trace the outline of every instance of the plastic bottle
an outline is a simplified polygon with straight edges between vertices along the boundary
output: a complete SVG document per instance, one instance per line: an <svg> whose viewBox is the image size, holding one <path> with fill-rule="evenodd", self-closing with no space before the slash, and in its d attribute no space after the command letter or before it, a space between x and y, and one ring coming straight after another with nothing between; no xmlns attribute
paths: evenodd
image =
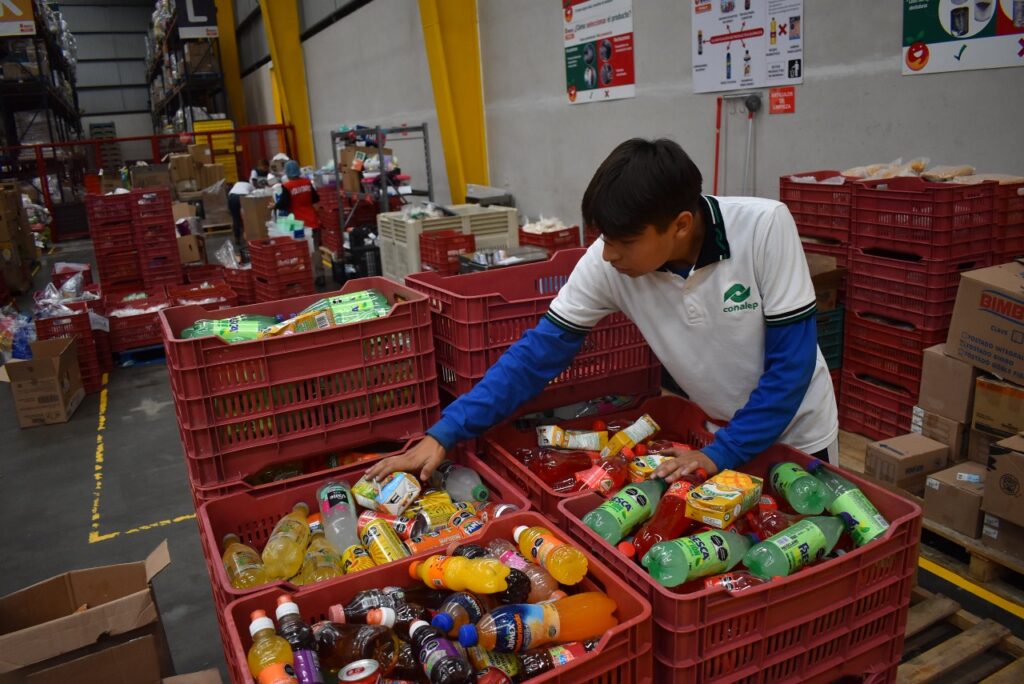
<svg viewBox="0 0 1024 684"><path fill-rule="evenodd" d="M247 655L247 661L250 672L254 677L258 677L263 670L274 663L292 666L294 661L291 647L286 640L275 633L273 621L266 615L265 611L258 610L251 613L250 633L253 641Z"/></svg>
<svg viewBox="0 0 1024 684"><path fill-rule="evenodd" d="M181 332L180 339L191 339L200 337L217 336L229 343L245 342L257 339L261 332L278 322L274 317L244 314L230 318L214 320L206 319L199 320Z"/></svg>
<svg viewBox="0 0 1024 684"><path fill-rule="evenodd" d="M395 607L383 607L370 610L367 615L367 624L374 625L382 625L393 629L400 638L406 640L410 638L409 630L412 623L418 620L426 620L430 618L429 611L421 606L408 603L403 603Z"/></svg>
<svg viewBox="0 0 1024 684"><path fill-rule="evenodd" d="M330 621L342 624L349 623L365 623L370 610L385 607L394 608L406 602L406 595L402 589L395 588L374 589L365 590L357 593L347 605L336 604L329 607L328 612L328 617Z"/></svg>
<svg viewBox="0 0 1024 684"><path fill-rule="evenodd" d="M450 594L450 591L430 588L422 586L411 588L406 588L394 586L384 587L384 592L392 596L398 597L401 601L415 603L431 610L438 610Z"/></svg>
<svg viewBox="0 0 1024 684"><path fill-rule="evenodd" d="M805 515L820 515L824 510L827 493L825 488L821 482L797 464L788 462L774 464L769 471L769 480L774 491L783 497L796 512Z"/></svg>
<svg viewBox="0 0 1024 684"><path fill-rule="evenodd" d="M268 577L275 579L287 579L297 574L301 568L310 533L306 517L309 511L308 507L303 501L294 505L292 512L283 517L275 526L261 554Z"/></svg>
<svg viewBox="0 0 1024 684"><path fill-rule="evenodd" d="M498 669L516 681L521 681L521 665L519 655L511 653L499 653L486 650L478 646L465 649L467 656L472 666L480 671L490 668Z"/></svg>
<svg viewBox="0 0 1024 684"><path fill-rule="evenodd" d="M532 587L529 577L522 571L509 567L508 574L505 579L507 587L504 591L488 595L491 598L505 604L526 602L531 591ZM453 556L460 556L471 559L480 558L491 558L487 550L477 544L464 544L454 551Z"/></svg>
<svg viewBox="0 0 1024 684"><path fill-rule="evenodd" d="M687 495L693 488L706 480L709 475L702 468L693 473L682 477L671 485L660 500L653 515L636 533L633 543L636 557L642 559L655 543L681 538L697 526L697 522L686 517L685 512Z"/></svg>
<svg viewBox="0 0 1024 684"><path fill-rule="evenodd" d="M513 543L503 538L496 538L488 543L486 548L489 556L497 559L510 568L523 572L530 579L531 591L527 598L527 603L536 603L546 599L555 591L559 589L559 585L556 579L546 570L540 566L531 562L521 555Z"/></svg>
<svg viewBox="0 0 1024 684"><path fill-rule="evenodd" d="M432 588L444 588L454 591L468 590L475 593L492 594L507 590L506 578L509 573L509 569L496 560L484 558L471 559L462 557L450 557L442 555L434 555L422 561L414 561L409 567L410 578L419 579Z"/></svg>
<svg viewBox="0 0 1024 684"><path fill-rule="evenodd" d="M502 669L493 666L489 666L480 670L475 673L475 680L476 684L513 684L513 679Z"/></svg>
<svg viewBox="0 0 1024 684"><path fill-rule="evenodd" d="M847 514L851 521L848 531L856 546L861 546L883 535L889 527L889 523L857 486L834 471L825 467L823 463L818 462L811 467L812 474L823 484L827 493L826 504L828 511L834 515Z"/></svg>
<svg viewBox="0 0 1024 684"><path fill-rule="evenodd" d="M295 677L300 684L323 684L324 680L320 672L320 666L316 651L316 646L312 630L301 618L299 607L288 594L283 594L277 598L276 616L278 625L278 634L290 645L293 656Z"/></svg>
<svg viewBox="0 0 1024 684"><path fill-rule="evenodd" d="M569 493L581 491L593 490L605 495L620 488L625 483L629 473L629 464L620 454L600 461L587 469L577 472L573 476L553 484L551 488L560 493Z"/></svg>
<svg viewBox="0 0 1024 684"><path fill-rule="evenodd" d="M832 551L844 529L844 521L838 517L818 516L802 520L780 533L750 548L743 558L743 563L754 575L764 579L789 576L808 564L821 560Z"/></svg>
<svg viewBox="0 0 1024 684"><path fill-rule="evenodd" d="M705 589L710 589L721 588L731 593L735 593L758 586L767 582L767 580L755 576L748 572L742 571L728 573L717 575L705 578L704 585Z"/></svg>
<svg viewBox="0 0 1024 684"><path fill-rule="evenodd" d="M237 534L226 534L222 540L223 552L222 561L232 587L239 589L253 588L269 582L260 555L251 547L241 542Z"/></svg>
<svg viewBox="0 0 1024 684"><path fill-rule="evenodd" d="M346 624L324 621L313 625L313 632L321 665L326 670L337 670L354 661L366 658L377 660L381 665L385 674L389 674L396 664L401 642L391 629L380 625L370 625Z"/></svg>
<svg viewBox="0 0 1024 684"><path fill-rule="evenodd" d="M537 526L533 527L520 526L514 530L513 537L523 555L545 569L561 584L570 586L579 583L588 572L588 562L584 554L573 546L558 539L549 529Z"/></svg>
<svg viewBox="0 0 1024 684"><path fill-rule="evenodd" d="M445 490L453 501L487 501L490 497L490 492L477 473L470 468L456 464L449 460L445 460L440 463L431 476L430 481L431 486Z"/></svg>
<svg viewBox="0 0 1024 684"><path fill-rule="evenodd" d="M753 533L762 541L783 531L802 519L802 516L788 514L778 509L778 505L771 496L763 495L756 508L745 515L744 520L750 524Z"/></svg>
<svg viewBox="0 0 1024 684"><path fill-rule="evenodd" d="M298 577L300 583L304 585L317 583L343 575L341 560L336 550L326 539L319 514L312 514L308 518L311 536Z"/></svg>
<svg viewBox="0 0 1024 684"><path fill-rule="evenodd" d="M427 677L431 684L468 684L475 681L474 673L469 663L455 645L443 635L441 631L422 621L415 621L411 627L411 643Z"/></svg>
<svg viewBox="0 0 1024 684"><path fill-rule="evenodd" d="M588 453L583 451L556 451L549 449L543 449L528 462L529 469L548 485L554 485L565 480L574 480L575 473L586 470L592 467L593 461Z"/></svg>
<svg viewBox="0 0 1024 684"><path fill-rule="evenodd" d="M614 547L637 526L651 517L666 489L666 482L660 478L628 485L598 507L584 516L583 523Z"/></svg>
<svg viewBox="0 0 1024 684"><path fill-rule="evenodd" d="M502 516L518 511L519 507L513 504L497 503L492 500L477 507L477 514L484 523L500 518Z"/></svg>
<svg viewBox="0 0 1024 684"><path fill-rule="evenodd" d="M429 623L450 636L456 636L460 627L466 624L476 624L487 612L485 605L473 594L466 592L457 592L450 595Z"/></svg>
<svg viewBox="0 0 1024 684"><path fill-rule="evenodd" d="M487 650L518 653L554 642L583 640L597 637L618 624L618 620L613 616L617 606L614 600L600 592L584 592L546 604L518 604L499 607L482 618L476 626L464 624L459 631L459 641L464 647L479 646Z"/></svg>
<svg viewBox="0 0 1024 684"><path fill-rule="evenodd" d="M749 539L732 531L711 530L690 536L655 544L642 558L641 563L649 572L654 580L667 587L675 587L697 578L729 571L743 559L751 544Z"/></svg>
<svg viewBox="0 0 1024 684"><path fill-rule="evenodd" d="M660 429L659 425L648 415L644 414L633 424L621 430L612 436L600 454L602 460L610 458L616 455L625 447L632 448L650 437Z"/></svg>
<svg viewBox="0 0 1024 684"><path fill-rule="evenodd" d="M351 546L360 545L357 529L358 514L349 484L342 481L331 481L320 487L317 493L317 498L326 538L338 553L342 554Z"/></svg>
<svg viewBox="0 0 1024 684"><path fill-rule="evenodd" d="M595 649L599 643L600 639L593 639L581 642L576 641L563 644L546 649L525 653L520 656L522 679L529 679L558 668L566 666Z"/></svg>

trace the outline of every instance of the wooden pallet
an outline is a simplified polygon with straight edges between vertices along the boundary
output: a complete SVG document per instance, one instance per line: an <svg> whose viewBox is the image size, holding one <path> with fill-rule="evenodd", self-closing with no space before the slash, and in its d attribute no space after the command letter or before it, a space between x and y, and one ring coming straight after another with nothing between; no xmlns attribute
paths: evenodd
<svg viewBox="0 0 1024 684"><path fill-rule="evenodd" d="M233 228L232 223L204 223L204 230L207 235L228 234L232 232Z"/></svg>
<svg viewBox="0 0 1024 684"><path fill-rule="evenodd" d="M914 588L907 621L903 663L898 668L897 681L906 684L921 684L938 681L949 682L981 682L985 684L1018 684L1024 681L1024 641L1012 635L1009 629L989 619L983 619L961 608L957 602L939 594L933 594L921 588Z"/></svg>

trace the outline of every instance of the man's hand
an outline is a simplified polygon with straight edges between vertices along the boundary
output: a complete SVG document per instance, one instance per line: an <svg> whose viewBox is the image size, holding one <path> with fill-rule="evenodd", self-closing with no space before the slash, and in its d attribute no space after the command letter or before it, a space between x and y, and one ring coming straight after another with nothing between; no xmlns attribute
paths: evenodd
<svg viewBox="0 0 1024 684"><path fill-rule="evenodd" d="M699 468L703 468L707 472L709 477L717 473L719 469L712 460L700 451L673 448L665 450L662 454L671 456L672 458L658 466L650 478L662 478L671 484L683 476L691 474Z"/></svg>
<svg viewBox="0 0 1024 684"><path fill-rule="evenodd" d="M446 450L438 441L429 435L405 453L385 458L368 469L365 476L373 480L379 480L393 472L400 471L418 474L421 481L428 481L431 475L446 456Z"/></svg>

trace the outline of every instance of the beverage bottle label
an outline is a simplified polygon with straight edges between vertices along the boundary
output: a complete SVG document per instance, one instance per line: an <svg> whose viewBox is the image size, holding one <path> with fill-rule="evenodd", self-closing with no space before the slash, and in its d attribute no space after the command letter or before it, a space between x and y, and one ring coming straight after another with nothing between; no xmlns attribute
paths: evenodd
<svg viewBox="0 0 1024 684"><path fill-rule="evenodd" d="M234 573L240 575L263 566L262 562L259 556L253 551L247 549L245 550L236 550L230 555L231 566Z"/></svg>
<svg viewBox="0 0 1024 684"><path fill-rule="evenodd" d="M294 660L294 668L295 677L300 684L323 684L324 680L321 674L319 659L317 653L311 650L303 649L293 650Z"/></svg>
<svg viewBox="0 0 1024 684"><path fill-rule="evenodd" d="M712 531L673 540L669 542L677 545L681 550L689 568L688 577L694 577L722 573L729 567L729 550L722 532Z"/></svg>
<svg viewBox="0 0 1024 684"><path fill-rule="evenodd" d="M350 511L352 503L347 489L343 486L335 483L328 486L328 488L322 492L321 509L321 513L326 516L331 511L337 508L342 507Z"/></svg>
<svg viewBox="0 0 1024 684"><path fill-rule="evenodd" d="M882 535L889 527L889 523L859 489L854 489L846 492L835 499L829 509L832 514L837 516L841 513L847 513L853 520L853 525L847 529L857 546L865 544Z"/></svg>
<svg viewBox="0 0 1024 684"><path fill-rule="evenodd" d="M577 472L574 476L577 482L586 487L606 495L614 488L615 482L607 470L600 465L594 465L588 470Z"/></svg>
<svg viewBox="0 0 1024 684"><path fill-rule="evenodd" d="M633 486L628 486L619 491L616 495L601 505L601 509L609 513L615 520L623 531L634 523L641 513L650 506L651 502L647 494L640 488Z"/></svg>
<svg viewBox="0 0 1024 684"><path fill-rule="evenodd" d="M505 652L519 652L529 649L535 644L556 639L560 628L558 612L552 605L528 604L518 604L497 609L491 613L496 633L496 641L495 650Z"/></svg>
<svg viewBox="0 0 1024 684"><path fill-rule="evenodd" d="M309 530L307 525L293 518L283 518L276 526L268 544L272 541L279 540L287 540L293 543L297 543L302 536L304 531Z"/></svg>
<svg viewBox="0 0 1024 684"><path fill-rule="evenodd" d="M452 603L461 606L466 612L471 624L475 624L482 618L484 613L483 606L471 596L463 592L450 595L447 600Z"/></svg>
<svg viewBox="0 0 1024 684"><path fill-rule="evenodd" d="M788 575L809 564L822 559L826 552L827 541L825 536L815 523L803 519L787 529L782 533L771 538L765 542L773 545L784 554L788 565Z"/></svg>
<svg viewBox="0 0 1024 684"><path fill-rule="evenodd" d="M586 651L582 643L578 642L573 642L548 649L548 653L555 669L569 664L578 658L586 655Z"/></svg>
<svg viewBox="0 0 1024 684"><path fill-rule="evenodd" d="M771 476L771 483L774 490L783 493L788 497L788 493L791 486L801 479L806 477L814 479L812 475L796 464L790 463L782 463L772 469Z"/></svg>
<svg viewBox="0 0 1024 684"><path fill-rule="evenodd" d="M457 659L462 659L462 655L456 647L447 639L431 634L422 642L418 657L429 680L431 675L441 662L450 658Z"/></svg>
<svg viewBox="0 0 1024 684"><path fill-rule="evenodd" d="M298 680L294 677L294 670L291 665L287 665L282 663L271 663L262 669L257 676L257 680L258 684L298 684Z"/></svg>
<svg viewBox="0 0 1024 684"><path fill-rule="evenodd" d="M552 552L565 544L550 534L544 533L536 534L530 548L530 555L532 559L542 566L545 566L547 560Z"/></svg>

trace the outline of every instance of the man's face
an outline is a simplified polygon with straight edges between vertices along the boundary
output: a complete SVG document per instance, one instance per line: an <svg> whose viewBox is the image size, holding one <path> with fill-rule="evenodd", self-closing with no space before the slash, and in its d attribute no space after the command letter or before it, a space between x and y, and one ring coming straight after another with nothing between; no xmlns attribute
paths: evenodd
<svg viewBox="0 0 1024 684"><path fill-rule="evenodd" d="M604 243L603 258L622 274L635 278L655 271L668 261L680 258L688 244L689 230L682 230L675 222L660 232L653 224L646 225L640 234L618 238L602 237Z"/></svg>

